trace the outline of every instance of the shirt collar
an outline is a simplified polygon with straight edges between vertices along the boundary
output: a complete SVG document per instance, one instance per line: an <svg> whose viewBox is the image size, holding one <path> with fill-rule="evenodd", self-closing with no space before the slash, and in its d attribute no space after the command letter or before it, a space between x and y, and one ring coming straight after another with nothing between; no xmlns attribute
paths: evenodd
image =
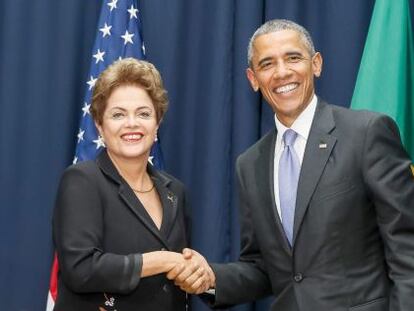
<svg viewBox="0 0 414 311"><path fill-rule="evenodd" d="M313 119L316 110L317 102L317 96L314 94L310 103L294 122L290 128L293 130L306 140L308 138ZM279 135L280 138L288 128L280 122L275 113L274 117L277 130Z"/></svg>

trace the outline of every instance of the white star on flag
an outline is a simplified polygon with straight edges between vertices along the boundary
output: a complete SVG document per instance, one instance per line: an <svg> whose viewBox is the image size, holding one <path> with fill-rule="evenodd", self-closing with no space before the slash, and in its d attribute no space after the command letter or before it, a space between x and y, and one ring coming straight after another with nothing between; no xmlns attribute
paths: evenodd
<svg viewBox="0 0 414 311"><path fill-rule="evenodd" d="M89 104L86 102L84 102L84 105L82 109L83 113L83 117L87 116L86 115L86 114L90 114L90 104Z"/></svg>
<svg viewBox="0 0 414 311"><path fill-rule="evenodd" d="M78 141L78 143L83 140L84 140L83 136L84 136L85 131L81 129L79 129L79 131L77 135Z"/></svg>
<svg viewBox="0 0 414 311"><path fill-rule="evenodd" d="M78 161L78 157L75 156L73 160L72 164L76 164Z"/></svg>
<svg viewBox="0 0 414 311"><path fill-rule="evenodd" d="M91 76L89 81L87 83L89 86L89 90L91 90L94 86L97 80L97 78L95 78L92 76Z"/></svg>
<svg viewBox="0 0 414 311"><path fill-rule="evenodd" d="M98 149L102 147L106 147L105 146L104 142L101 136L99 135L97 139L92 141L96 144L96 149Z"/></svg>
<svg viewBox="0 0 414 311"><path fill-rule="evenodd" d="M117 4L118 0L112 0L112 1L107 3L107 4L110 8L111 13L113 9L117 8Z"/></svg>
<svg viewBox="0 0 414 311"><path fill-rule="evenodd" d="M126 10L128 11L130 15L130 19L135 18L137 19L138 18L137 15L138 9L137 9L133 7L135 6L131 5L130 9Z"/></svg>
<svg viewBox="0 0 414 311"><path fill-rule="evenodd" d="M149 156L148 161L151 165L155 165L153 163L153 159L154 157L153 156Z"/></svg>
<svg viewBox="0 0 414 311"><path fill-rule="evenodd" d="M145 56L146 51L145 50L145 45L143 41L142 44L142 51Z"/></svg>
<svg viewBox="0 0 414 311"><path fill-rule="evenodd" d="M135 34L131 33L132 34L128 33L128 30L126 30L124 35L120 36L124 39L124 44L125 46L128 42L132 44L133 44L132 38L134 35Z"/></svg>
<svg viewBox="0 0 414 311"><path fill-rule="evenodd" d="M102 32L102 35L103 39L106 35L111 36L111 32L110 31L112 27L113 26L108 26L107 23L105 23L103 28L101 28L98 30Z"/></svg>
<svg viewBox="0 0 414 311"><path fill-rule="evenodd" d="M104 61L103 57L105 54L105 52L104 51L100 51L100 49L98 49L98 51L92 56L96 59L96 63L95 61L96 65L99 61L103 61L102 62Z"/></svg>

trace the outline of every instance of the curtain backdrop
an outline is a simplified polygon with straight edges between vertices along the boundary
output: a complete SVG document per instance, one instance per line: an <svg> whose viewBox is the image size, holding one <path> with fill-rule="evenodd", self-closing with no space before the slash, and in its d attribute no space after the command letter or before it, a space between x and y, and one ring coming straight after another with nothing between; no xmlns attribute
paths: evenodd
<svg viewBox="0 0 414 311"><path fill-rule="evenodd" d="M245 76L247 43L254 30L267 19L286 18L299 22L310 30L317 48L324 55L323 73L317 84L317 93L330 102L344 106L349 106L372 11L375 0L142 0L140 6L143 22L143 33L148 59L160 69L169 95L170 107L160 130L160 138L167 171L186 183L193 210L193 247L205 255L210 261L223 262L237 259L239 247L237 196L234 186L234 165L236 157L273 125L272 114L259 95L251 90ZM45 307L52 256L51 217L57 184L63 170L72 160L83 95L86 87L87 75L101 0L34 0L0 0L0 240L0 309L16 311L30 310L43 311ZM233 310L267 310L266 301L239 307ZM208 310L196 298L194 310Z"/></svg>

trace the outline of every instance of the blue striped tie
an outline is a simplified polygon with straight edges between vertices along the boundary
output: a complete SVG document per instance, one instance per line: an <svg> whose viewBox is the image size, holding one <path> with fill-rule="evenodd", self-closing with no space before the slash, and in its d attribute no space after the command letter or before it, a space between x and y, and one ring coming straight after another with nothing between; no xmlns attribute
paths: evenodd
<svg viewBox="0 0 414 311"><path fill-rule="evenodd" d="M297 136L297 133L291 129L287 129L283 135L284 148L279 161L279 169L278 174L280 206L282 223L285 233L290 244L292 246L294 217L297 191L300 169L300 164L299 159L293 147L295 141Z"/></svg>

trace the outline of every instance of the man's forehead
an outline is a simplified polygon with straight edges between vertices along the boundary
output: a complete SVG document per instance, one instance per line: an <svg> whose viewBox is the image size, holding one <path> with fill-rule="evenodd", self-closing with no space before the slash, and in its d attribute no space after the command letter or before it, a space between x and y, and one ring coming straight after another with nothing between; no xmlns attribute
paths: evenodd
<svg viewBox="0 0 414 311"><path fill-rule="evenodd" d="M253 46L256 50L259 46L266 44L279 44L291 42L294 43L299 43L303 44L300 33L294 30L280 30L268 33L262 34L256 37L254 41L253 42Z"/></svg>
<svg viewBox="0 0 414 311"><path fill-rule="evenodd" d="M260 35L256 37L253 43L253 56L257 57L263 53L268 54L268 53L275 54L304 53L308 52L308 49L298 32L294 30L281 30L273 32Z"/></svg>

